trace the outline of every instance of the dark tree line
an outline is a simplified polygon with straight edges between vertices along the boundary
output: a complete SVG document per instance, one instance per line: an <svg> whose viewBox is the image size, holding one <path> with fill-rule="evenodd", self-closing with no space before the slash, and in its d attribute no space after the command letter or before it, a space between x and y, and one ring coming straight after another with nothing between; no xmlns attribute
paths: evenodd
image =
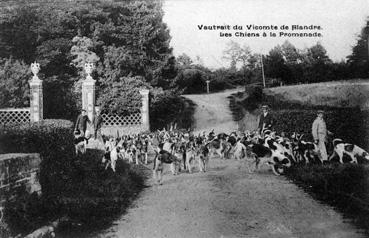
<svg viewBox="0 0 369 238"><path fill-rule="evenodd" d="M97 102L105 111L124 115L138 110L141 106L137 102L139 87L145 87L151 90L151 108L154 118L166 113L162 103L168 104L167 98L173 98L182 93L203 93L206 89L206 80L210 81L211 91L221 90L235 86L262 82L262 73L261 66L263 66L267 85L272 86L287 84L310 83L355 78L368 78L369 70L368 53L369 21L367 21L347 61L334 62L328 57L325 49L319 42L309 48L298 49L288 41L271 49L267 55L254 54L248 46L242 46L232 41L224 51L224 58L230 61L230 67L212 70L202 65L200 57L195 62L185 54L175 57L169 44L171 37L167 26L163 21L163 12L161 2L156 0L142 1L105 0L91 1L84 0L76 1L47 1L35 0L14 2L11 6L1 8L0 17L0 107L22 107L29 106L29 94L27 82L31 77L29 65L36 60L41 64L40 78L44 79L44 112L46 118L74 118L81 105L80 95L81 83L85 76L83 66L86 61L94 62L96 66L93 76L97 81Z"/></svg>
<svg viewBox="0 0 369 238"><path fill-rule="evenodd" d="M173 60L172 51L169 45L170 39L169 31L166 25L162 20L163 14L161 3L155 0L145 1L79 1L32 1L19 4L14 3L12 7L2 8L0 23L0 54L2 58L0 67L1 87L1 107L19 107L28 106L28 92L18 92L31 77L30 73L27 69L32 62L36 61L41 64L40 78L44 79L44 111L46 118L73 118L80 106L80 95L81 81L85 77L83 66L87 60L96 63L96 69L93 76L97 81L98 92L97 101L104 107L106 111L124 114L137 110L140 106L134 101L138 95L139 86L144 86L154 90L159 90L160 82L167 81L167 75L171 77L170 61ZM10 95L17 97L20 100L9 100ZM112 107L111 101L117 102Z"/></svg>

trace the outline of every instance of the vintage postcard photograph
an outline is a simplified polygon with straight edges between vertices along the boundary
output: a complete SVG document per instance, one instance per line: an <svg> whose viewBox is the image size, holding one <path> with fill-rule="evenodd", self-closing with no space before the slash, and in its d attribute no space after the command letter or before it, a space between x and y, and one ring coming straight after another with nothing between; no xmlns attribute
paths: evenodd
<svg viewBox="0 0 369 238"><path fill-rule="evenodd" d="M0 0L0 238L245 238L344 238L369 237L369 0L70 0Z"/></svg>

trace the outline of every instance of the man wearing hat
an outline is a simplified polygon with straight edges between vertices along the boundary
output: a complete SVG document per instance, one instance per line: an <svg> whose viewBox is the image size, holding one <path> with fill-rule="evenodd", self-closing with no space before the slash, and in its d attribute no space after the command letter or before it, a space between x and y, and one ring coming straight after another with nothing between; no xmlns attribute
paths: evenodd
<svg viewBox="0 0 369 238"><path fill-rule="evenodd" d="M270 113L269 112L269 108L267 105L263 105L262 108L262 113L259 120L259 124L258 129L259 133L261 133L265 131L266 130L271 130L272 132L274 125L274 119Z"/></svg>
<svg viewBox="0 0 369 238"><path fill-rule="evenodd" d="M317 113L317 117L314 121L312 127L312 134L314 139L314 143L318 145L319 150L322 161L327 161L328 157L325 144L327 141L327 135L332 133L327 130L325 121L324 120L324 111L319 109Z"/></svg>
<svg viewBox="0 0 369 238"><path fill-rule="evenodd" d="M91 122L88 117L85 109L83 109L82 108L81 113L78 117L76 121L75 128L76 131L78 129L83 132L85 136L85 134L87 129L87 123L89 123L90 124Z"/></svg>
<svg viewBox="0 0 369 238"><path fill-rule="evenodd" d="M94 137L95 141L97 139L102 140L101 128L103 123L102 115L100 114L100 110L99 108L95 108L95 116L93 120L94 130Z"/></svg>

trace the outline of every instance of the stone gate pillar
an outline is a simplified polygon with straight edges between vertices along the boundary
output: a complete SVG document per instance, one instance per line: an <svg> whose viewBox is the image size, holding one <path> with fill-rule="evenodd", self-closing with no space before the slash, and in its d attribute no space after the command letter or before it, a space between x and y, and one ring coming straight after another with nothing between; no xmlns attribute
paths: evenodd
<svg viewBox="0 0 369 238"><path fill-rule="evenodd" d="M96 82L91 76L91 74L95 66L91 63L86 63L85 66L85 70L87 74L87 75L86 79L82 82L82 109L85 109L90 120L92 121L94 118L95 112L94 108L95 104L95 82Z"/></svg>
<svg viewBox="0 0 369 238"><path fill-rule="evenodd" d="M30 121L33 122L38 122L43 120L43 91L42 82L37 75L40 69L40 64L35 62L31 64L31 70L34 75L30 81L29 80L30 88Z"/></svg>
<svg viewBox="0 0 369 238"><path fill-rule="evenodd" d="M150 131L149 114L149 90L147 89L143 89L139 91L142 97L141 99L142 101L142 106L141 111L143 127L145 131Z"/></svg>

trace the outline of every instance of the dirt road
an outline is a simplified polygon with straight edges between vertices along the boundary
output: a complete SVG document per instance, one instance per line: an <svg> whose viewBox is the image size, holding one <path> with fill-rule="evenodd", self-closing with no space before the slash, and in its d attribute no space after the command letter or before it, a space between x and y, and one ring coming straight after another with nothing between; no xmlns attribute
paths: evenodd
<svg viewBox="0 0 369 238"><path fill-rule="evenodd" d="M94 237L133 237L137 238L172 237L228 237L309 237L313 238L324 237L361 237L351 225L344 221L342 217L330 207L320 204L283 177L277 177L270 172L268 168L263 168L257 173L249 174L243 162L231 160L222 160L215 158L210 161L210 170L205 173L196 172L192 174L185 173L175 176L165 173L163 185L155 185L147 188L126 215L122 216L111 228Z"/></svg>
<svg viewBox="0 0 369 238"><path fill-rule="evenodd" d="M94 234L93 237L125 237L129 238L190 237L228 238L239 237L306 237L317 238L329 237L333 238L356 237L361 237L357 229L344 220L342 216L330 207L317 202L291 182L283 177L278 177L272 174L268 167L263 167L255 173L249 174L244 161L224 160L215 158L210 160L207 173L201 173L196 170L193 174L183 173L176 176L169 174L169 168L166 168L162 186L154 185L152 180L147 181L149 187L145 189L129 210L108 229L98 234ZM196 95L189 96L200 108L196 109L197 129L215 128L217 132L221 130L227 131L236 129L227 108L228 102L226 98L228 93L214 94L204 96ZM211 105L212 107L203 108L202 105Z"/></svg>

